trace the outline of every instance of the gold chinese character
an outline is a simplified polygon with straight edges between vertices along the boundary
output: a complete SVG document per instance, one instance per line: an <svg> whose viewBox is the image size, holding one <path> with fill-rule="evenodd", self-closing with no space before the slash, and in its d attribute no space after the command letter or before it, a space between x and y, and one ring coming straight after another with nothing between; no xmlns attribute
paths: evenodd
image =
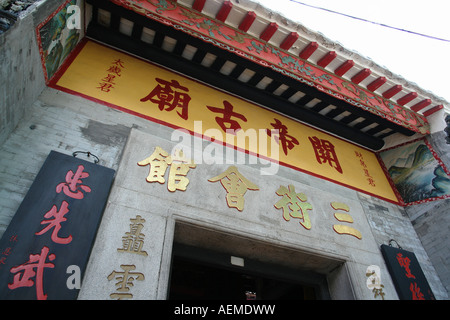
<svg viewBox="0 0 450 320"><path fill-rule="evenodd" d="M146 251L142 251L142 247L144 243L144 239L145 235L140 231L143 229L145 220L138 214L135 219L130 219L131 223L130 226L130 232L126 232L125 235L122 239L123 247L116 249L120 252L126 252L133 253L146 256L148 255Z"/></svg>
<svg viewBox="0 0 450 320"><path fill-rule="evenodd" d="M149 173L146 179L147 182L158 182L163 185L166 181L164 177L167 169L171 165L169 173L168 184L168 190L172 192L178 190L185 191L189 183L189 179L186 176L191 168L196 168L196 165L192 161L185 158L181 150L176 151L173 157L160 147L156 147L152 155L143 160L138 162L138 166L143 166L150 165Z"/></svg>
<svg viewBox="0 0 450 320"><path fill-rule="evenodd" d="M216 182L220 180L221 183L227 192L226 199L227 203L230 208L236 208L240 211L242 211L244 207L244 196L247 190L259 190L258 186L254 184L247 179L243 176L241 174L235 166L230 166L226 171L219 175L208 180L208 181L212 182Z"/></svg>
<svg viewBox="0 0 450 320"><path fill-rule="evenodd" d="M333 225L333 229L339 234L346 234L351 235L359 239L363 239L362 238L361 232L356 229L347 225ZM349 214L340 212L335 212L334 216L337 220L342 222L353 223L353 219ZM341 210L347 212L351 211L350 210L349 208L346 204L338 202L331 202L331 207L336 210Z"/></svg>
<svg viewBox="0 0 450 320"><path fill-rule="evenodd" d="M300 224L307 230L311 229L311 224L308 212L308 210L312 210L312 205L307 202L307 198L305 194L301 193L296 193L294 185L289 185L288 188L282 186L275 192L279 196L284 196L274 206L278 209L283 208L283 217L286 221L290 221L290 217L301 219Z"/></svg>
<svg viewBox="0 0 450 320"><path fill-rule="evenodd" d="M164 184L165 180L164 176L166 171L168 167L172 162L172 160L168 153L160 147L156 147L152 155L143 160L138 162L138 166L143 166L150 165L149 173L146 179L147 182L159 182L160 184Z"/></svg>
<svg viewBox="0 0 450 320"><path fill-rule="evenodd" d="M187 160L183 154L181 150L175 152L175 154L172 158L172 162L169 174L168 185L168 190L172 192L176 190L180 190L185 191L189 183L189 179L185 178L191 168L193 169L196 168L196 164L193 163L192 160Z"/></svg>
<svg viewBox="0 0 450 320"><path fill-rule="evenodd" d="M122 271L113 271L107 278L110 282L113 278L118 281L115 285L116 285L116 293L109 294L111 298L120 300L125 299L130 299L134 296L128 291L130 291L130 287L134 286L134 280L142 281L145 280L144 274L137 272L131 272L136 269L135 265L121 265Z"/></svg>

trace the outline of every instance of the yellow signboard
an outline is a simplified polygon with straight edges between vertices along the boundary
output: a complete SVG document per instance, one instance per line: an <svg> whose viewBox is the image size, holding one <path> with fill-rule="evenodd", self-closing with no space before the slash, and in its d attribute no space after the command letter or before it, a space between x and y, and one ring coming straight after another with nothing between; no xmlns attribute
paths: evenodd
<svg viewBox="0 0 450 320"><path fill-rule="evenodd" d="M108 105L172 127L186 129L192 134L200 134L204 137L211 137L226 144L284 165L384 199L397 204L398 200L374 152L368 150L264 108L256 105L135 57L91 41L86 41L80 51L60 77L53 81L53 86L58 89L82 95ZM242 144L244 135L246 143Z"/></svg>

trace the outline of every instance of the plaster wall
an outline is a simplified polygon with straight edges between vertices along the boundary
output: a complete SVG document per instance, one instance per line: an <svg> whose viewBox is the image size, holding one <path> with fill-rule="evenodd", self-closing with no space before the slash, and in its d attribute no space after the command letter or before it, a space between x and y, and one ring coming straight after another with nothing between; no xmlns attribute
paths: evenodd
<svg viewBox="0 0 450 320"><path fill-rule="evenodd" d="M35 33L36 27L50 15L61 3L61 1L55 0L48 0L44 1L39 1L30 6L26 11L21 13L20 17L8 31L0 34L0 144L4 142L20 121L27 113L31 106L45 87L45 83L40 56Z"/></svg>

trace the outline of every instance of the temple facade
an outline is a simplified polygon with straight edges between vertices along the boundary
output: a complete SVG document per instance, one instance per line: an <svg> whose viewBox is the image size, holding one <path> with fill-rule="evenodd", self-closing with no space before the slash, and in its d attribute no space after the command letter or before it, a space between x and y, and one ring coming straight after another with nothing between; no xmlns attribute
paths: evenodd
<svg viewBox="0 0 450 320"><path fill-rule="evenodd" d="M256 300L310 299L409 300L448 299L450 285L447 205L450 200L450 158L445 119L450 112L449 103L364 57L253 1L186 0L170 1L100 0L41 0L16 13L2 11L10 23L0 35L0 281L0 299L132 299L136 300L209 299Z"/></svg>

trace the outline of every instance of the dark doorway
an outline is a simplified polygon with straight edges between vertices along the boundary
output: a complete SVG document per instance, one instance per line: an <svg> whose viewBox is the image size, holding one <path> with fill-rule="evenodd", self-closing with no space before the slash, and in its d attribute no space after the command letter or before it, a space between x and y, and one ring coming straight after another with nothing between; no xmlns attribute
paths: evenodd
<svg viewBox="0 0 450 320"><path fill-rule="evenodd" d="M197 299L204 300L314 300L330 299L325 275L303 269L290 267L285 265L248 257L241 255L240 257L234 256L233 252L219 251L175 242L173 246L172 255L171 274L169 283L168 300L182 299L191 300Z"/></svg>
<svg viewBox="0 0 450 320"><path fill-rule="evenodd" d="M169 300L185 299L220 300L316 300L316 292L314 287L289 281L285 281L265 275L252 274L244 269L228 269L187 260L177 257L173 258L171 278Z"/></svg>

